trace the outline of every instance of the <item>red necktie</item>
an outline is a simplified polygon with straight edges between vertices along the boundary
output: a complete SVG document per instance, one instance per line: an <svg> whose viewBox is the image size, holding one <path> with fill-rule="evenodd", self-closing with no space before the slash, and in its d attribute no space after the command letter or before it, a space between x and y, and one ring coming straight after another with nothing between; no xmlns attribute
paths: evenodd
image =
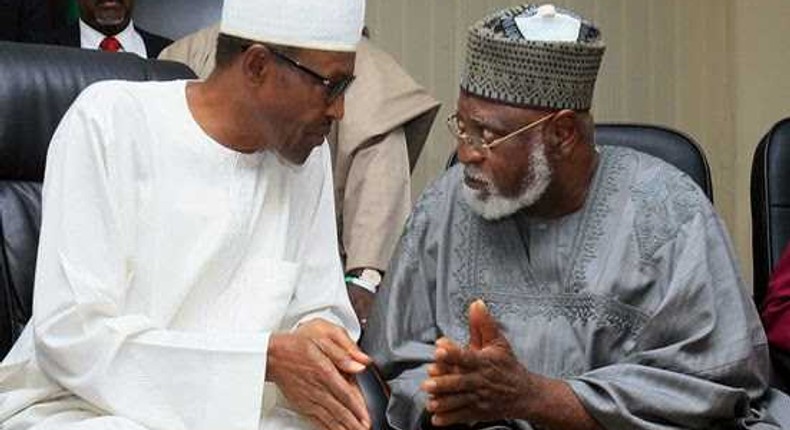
<svg viewBox="0 0 790 430"><path fill-rule="evenodd" d="M102 51L113 52L118 52L122 47L119 41L113 36L109 36L104 38L100 43L99 47Z"/></svg>

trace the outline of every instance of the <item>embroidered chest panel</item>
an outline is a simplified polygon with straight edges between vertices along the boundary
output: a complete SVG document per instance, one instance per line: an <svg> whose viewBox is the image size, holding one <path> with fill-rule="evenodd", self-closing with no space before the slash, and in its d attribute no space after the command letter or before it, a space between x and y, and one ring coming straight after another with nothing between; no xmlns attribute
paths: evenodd
<svg viewBox="0 0 790 430"><path fill-rule="evenodd" d="M599 266L595 263L607 246L608 232L619 220L611 215L617 208L620 193L628 191L629 159L634 153L617 151L601 156L601 167L573 241L571 257L561 279L538 280L529 268L523 240L513 222L488 222L475 215L465 203L459 202L452 226L451 269L452 282L459 287L450 290L451 312L455 317L452 328L454 338L468 340L467 310L470 302L482 297L498 320L525 324L529 321L535 330L543 322L565 321L566 325L590 332L611 332L608 336L633 339L648 319L647 315L638 309L609 297L592 293L588 286L598 279Z"/></svg>

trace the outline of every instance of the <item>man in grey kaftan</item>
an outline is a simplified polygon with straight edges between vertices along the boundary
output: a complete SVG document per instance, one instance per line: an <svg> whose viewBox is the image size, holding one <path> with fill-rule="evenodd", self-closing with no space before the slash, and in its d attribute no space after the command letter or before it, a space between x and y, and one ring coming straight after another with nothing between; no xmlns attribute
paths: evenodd
<svg viewBox="0 0 790 430"><path fill-rule="evenodd" d="M504 330L520 360L533 372L566 380L589 412L607 428L716 428L714 421L728 422L720 428L731 428L735 417L755 416L756 400L765 393L768 363L764 334L739 275L724 227L703 192L686 176L658 159L627 149L610 147L601 149L601 160L584 208L561 219L537 220L518 214L492 223L475 214L461 197L462 166L453 167L424 193L412 214L375 312L364 347L382 367L393 391L388 416L398 429L416 428L426 396L418 387L426 377L425 365L433 361L434 341L443 334L465 344L468 340L467 305L481 297Z"/></svg>
<svg viewBox="0 0 790 430"><path fill-rule="evenodd" d="M769 361L765 335L740 275L724 226L705 195L688 176L662 161L631 149L596 146L591 108L594 84L605 47L597 28L574 13L549 6L520 5L495 13L471 26L457 112L448 118L448 127L458 141L458 164L425 191L409 219L362 344L381 368L392 389L387 418L396 429L434 428L448 425L554 429L781 429L769 410L781 397L767 388Z"/></svg>

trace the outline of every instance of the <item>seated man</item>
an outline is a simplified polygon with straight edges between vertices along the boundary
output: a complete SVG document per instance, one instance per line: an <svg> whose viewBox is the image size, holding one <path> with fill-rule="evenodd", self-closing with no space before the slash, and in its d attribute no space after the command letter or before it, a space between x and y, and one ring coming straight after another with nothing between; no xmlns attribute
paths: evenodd
<svg viewBox="0 0 790 430"><path fill-rule="evenodd" d="M134 5L134 0L78 0L80 18L78 22L45 34L37 35L34 40L39 43L76 47L113 52L130 52L144 58L156 58L162 50L173 41L158 35L147 32L134 25L132 21L132 13Z"/></svg>
<svg viewBox="0 0 790 430"><path fill-rule="evenodd" d="M392 389L387 419L397 429L420 429L453 425L501 428L584 429L633 429L777 427L764 409L768 363L766 341L757 314L739 276L724 226L702 191L685 174L656 158L625 148L595 146L591 106L595 80L605 48L598 29L571 12L546 6L521 5L493 14L471 26L457 112L447 121L458 142L459 162L424 192L411 216L377 302L362 345L381 367Z"/></svg>
<svg viewBox="0 0 790 430"><path fill-rule="evenodd" d="M410 163L414 163L421 150L439 107L438 103L421 87L387 54L363 38L358 46L355 64L356 81L346 96L345 115L328 139L332 150L339 240L348 283L348 292L361 323L365 323L382 274L389 261L411 207ZM206 78L214 68L217 36L220 26L214 25L177 41L162 52L159 58L183 62L192 68L199 77Z"/></svg>
<svg viewBox="0 0 790 430"><path fill-rule="evenodd" d="M359 327L344 287L335 231L330 154L325 138L332 123L343 116L343 92L353 80L354 52L365 15L363 0L225 0L217 70L204 82L101 82L86 89L65 115L50 144L43 190L43 216L35 285L33 318L0 367L0 426L3 430L44 429L224 430L369 428L370 418L353 376L370 361L354 344ZM277 20L266 19L277 9Z"/></svg>

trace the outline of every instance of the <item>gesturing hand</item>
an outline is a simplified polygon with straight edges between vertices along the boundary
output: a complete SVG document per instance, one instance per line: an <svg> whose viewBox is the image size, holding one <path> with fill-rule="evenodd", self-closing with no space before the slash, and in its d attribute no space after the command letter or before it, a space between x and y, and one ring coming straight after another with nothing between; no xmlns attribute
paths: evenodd
<svg viewBox="0 0 790 430"><path fill-rule="evenodd" d="M369 357L363 353L341 328L323 320L317 319L302 324L292 333L273 334L270 338L268 351L267 380L275 383L294 408L309 419L320 428L327 429L365 430L370 428L370 421L364 399L352 375L363 371L371 361Z"/></svg>
<svg viewBox="0 0 790 430"><path fill-rule="evenodd" d="M429 378L422 383L422 389L430 395L425 408L433 414L432 424L438 426L522 417L524 413L523 398L532 392L533 376L516 358L507 339L503 336L496 322L488 312L484 303L478 300L470 305L469 311L470 331L470 345L464 349L445 337L436 341L435 363L428 367Z"/></svg>

